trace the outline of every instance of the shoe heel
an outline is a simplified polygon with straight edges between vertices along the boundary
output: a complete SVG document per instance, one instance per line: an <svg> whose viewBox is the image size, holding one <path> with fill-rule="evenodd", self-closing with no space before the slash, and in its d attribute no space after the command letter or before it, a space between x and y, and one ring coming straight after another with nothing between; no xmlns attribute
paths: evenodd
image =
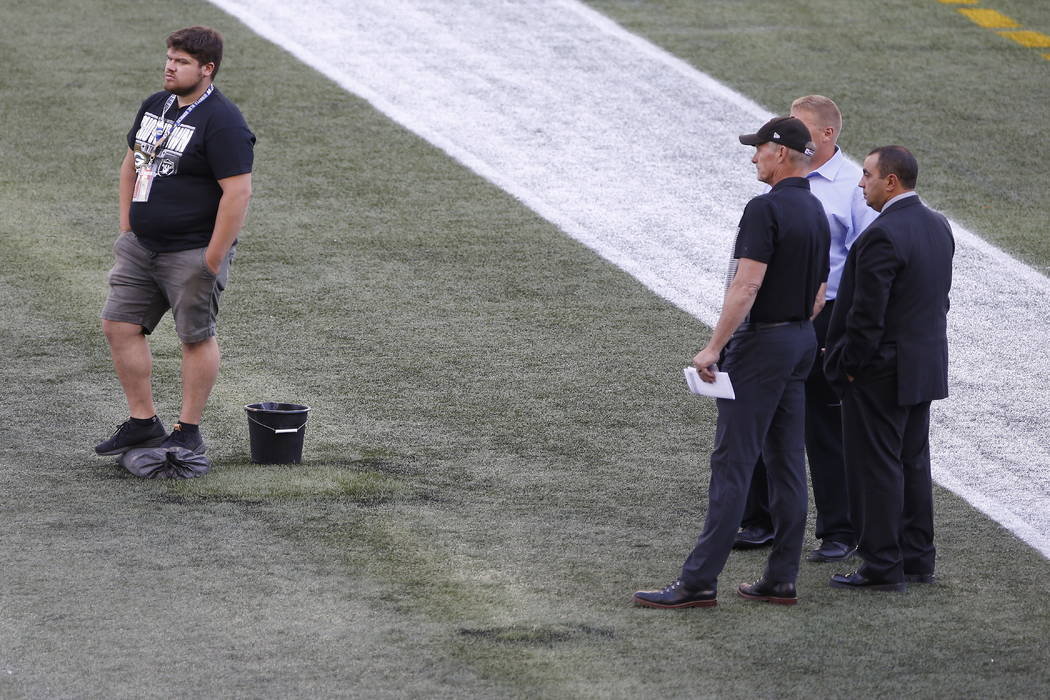
<svg viewBox="0 0 1050 700"><path fill-rule="evenodd" d="M770 597L766 599L770 603L780 605L788 606L792 606L797 604L798 600L797 598L782 598Z"/></svg>

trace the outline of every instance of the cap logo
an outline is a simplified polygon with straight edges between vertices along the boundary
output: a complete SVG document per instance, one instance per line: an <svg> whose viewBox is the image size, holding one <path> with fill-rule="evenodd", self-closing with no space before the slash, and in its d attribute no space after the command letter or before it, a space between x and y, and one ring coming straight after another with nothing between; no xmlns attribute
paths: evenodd
<svg viewBox="0 0 1050 700"><path fill-rule="evenodd" d="M778 139L782 138L778 132L774 131L772 137L774 139Z"/></svg>

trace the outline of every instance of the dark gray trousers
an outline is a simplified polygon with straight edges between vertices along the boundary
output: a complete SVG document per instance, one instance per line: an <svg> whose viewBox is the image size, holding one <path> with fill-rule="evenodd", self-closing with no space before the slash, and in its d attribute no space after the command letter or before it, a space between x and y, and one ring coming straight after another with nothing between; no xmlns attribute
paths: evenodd
<svg viewBox="0 0 1050 700"><path fill-rule="evenodd" d="M876 581L901 582L906 574L929 574L934 572L935 556L931 469L929 439L930 401L907 407L897 405L897 377L893 375L873 381L858 380L849 386L843 397L843 423L851 508L859 532L858 555L865 561L859 572Z"/></svg>
<svg viewBox="0 0 1050 700"><path fill-rule="evenodd" d="M806 449L816 512L815 537L822 541L835 541L851 546L856 545L856 534L850 518L843 446L840 399L834 392L824 376L822 363L819 356L806 382ZM765 466L760 457L754 472L741 526L772 530ZM823 347L834 302L830 299L814 322L818 347Z"/></svg>
<svg viewBox="0 0 1050 700"><path fill-rule="evenodd" d="M734 385L736 400L717 400L719 414L711 463L708 509L702 533L682 568L681 579L688 588L713 589L729 555L742 515L754 467L761 453L764 457L769 483L770 507L775 537L764 575L770 582L794 582L797 577L805 529L808 500L804 456L804 383L814 361L816 344L812 325L807 321L763 329L736 332L725 349L719 369L728 372Z"/></svg>
<svg viewBox="0 0 1050 700"><path fill-rule="evenodd" d="M851 523L843 446L841 401L823 375L823 357L819 355L806 384L806 449L816 512L815 537L822 541L833 541L852 546L856 544L856 533ZM814 322L818 347L824 347L834 301L830 300Z"/></svg>

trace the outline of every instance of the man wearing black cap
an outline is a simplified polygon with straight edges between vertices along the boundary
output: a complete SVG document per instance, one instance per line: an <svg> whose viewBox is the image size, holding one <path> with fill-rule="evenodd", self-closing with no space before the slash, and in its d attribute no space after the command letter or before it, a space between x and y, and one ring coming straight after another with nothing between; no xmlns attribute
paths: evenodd
<svg viewBox="0 0 1050 700"><path fill-rule="evenodd" d="M792 101L790 113L808 127L815 149L807 176L812 192L824 208L831 234L830 267L825 306L814 322L819 348L825 347L825 339L846 258L852 245L878 214L866 204L858 183L862 170L847 159L836 144L843 122L841 112L833 100L820 95L808 95ZM822 358L819 352L806 384L806 450L816 512L815 533L821 544L807 555L807 560L815 562L842 561L853 557L858 535L850 517L843 452L841 402L824 377ZM754 473L743 520L734 547L743 549L766 545L773 541L764 464L760 460Z"/></svg>
<svg viewBox="0 0 1050 700"><path fill-rule="evenodd" d="M715 446L711 458L709 506L703 529L694 548L684 564L679 579L663 589L635 592L634 603L655 608L709 607L716 604L717 579L731 551L758 455L763 454L768 472L775 537L763 576L753 584L739 584L738 593L745 598L781 604L797 603L795 586L804 535L808 497L804 461L804 385L817 351L811 319L822 307L829 267L830 232L823 208L810 191L805 175L813 148L806 124L791 116L771 119L754 134L740 136L740 143L757 147L752 158L759 179L773 189L749 201L740 220L722 311L708 343L692 360L704 381L713 382L716 365L731 376L737 399L719 399Z"/></svg>

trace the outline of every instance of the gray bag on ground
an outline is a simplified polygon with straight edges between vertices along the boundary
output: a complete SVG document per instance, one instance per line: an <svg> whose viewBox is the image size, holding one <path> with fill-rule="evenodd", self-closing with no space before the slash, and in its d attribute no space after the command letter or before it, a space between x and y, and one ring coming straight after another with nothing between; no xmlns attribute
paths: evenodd
<svg viewBox="0 0 1050 700"><path fill-rule="evenodd" d="M204 475L210 470L211 463L203 454L196 454L182 447L129 449L118 460L119 464L133 474L139 477L153 479L182 479L193 478Z"/></svg>

